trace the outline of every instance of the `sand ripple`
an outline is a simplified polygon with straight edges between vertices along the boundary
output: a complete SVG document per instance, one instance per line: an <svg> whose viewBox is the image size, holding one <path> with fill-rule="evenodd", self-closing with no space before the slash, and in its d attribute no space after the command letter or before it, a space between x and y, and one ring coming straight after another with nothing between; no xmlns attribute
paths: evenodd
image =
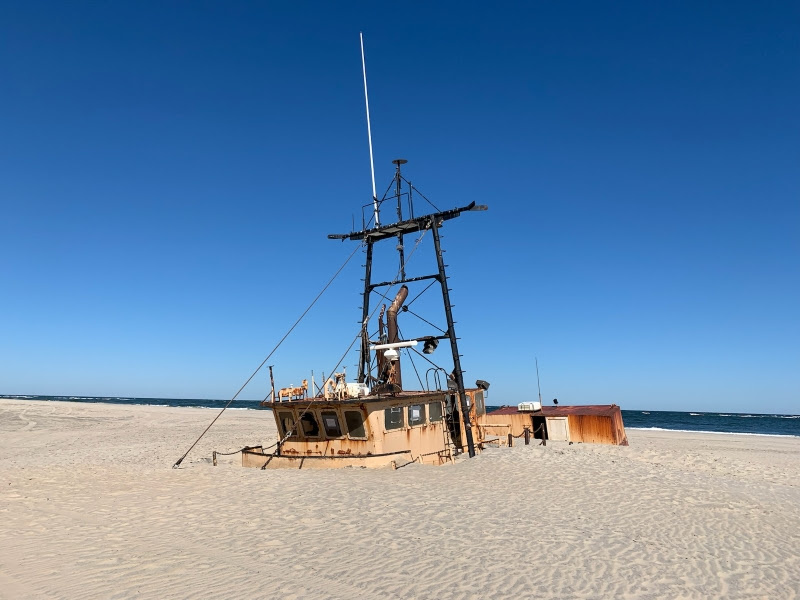
<svg viewBox="0 0 800 600"><path fill-rule="evenodd" d="M262 471L237 467L235 457L222 458L219 467L210 466L211 449L229 450L255 442L269 443L276 435L269 413L228 413L177 471L169 467L215 414L208 410L0 401L0 598L443 598L797 598L800 578L800 440L631 431L629 448L556 444L489 450L477 458L440 468L411 465L398 470Z"/></svg>

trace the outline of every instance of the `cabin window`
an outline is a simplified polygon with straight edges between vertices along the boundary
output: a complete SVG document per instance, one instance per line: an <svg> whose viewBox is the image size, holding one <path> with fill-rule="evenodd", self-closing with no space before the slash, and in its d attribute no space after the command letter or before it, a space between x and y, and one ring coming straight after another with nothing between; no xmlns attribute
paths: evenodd
<svg viewBox="0 0 800 600"><path fill-rule="evenodd" d="M344 412L346 424L350 437L357 438L366 438L366 433L365 433L363 417L360 411L353 411L349 410Z"/></svg>
<svg viewBox="0 0 800 600"><path fill-rule="evenodd" d="M330 438L342 437L342 433L338 416L336 412L332 411L321 411L321 417L326 436Z"/></svg>
<svg viewBox="0 0 800 600"><path fill-rule="evenodd" d="M312 412L306 412L302 415L300 420L304 437L319 437L319 426L315 417Z"/></svg>
<svg viewBox="0 0 800 600"><path fill-rule="evenodd" d="M485 414L484 396L483 391L476 391L474 394L474 398L476 409L476 414L481 415Z"/></svg>
<svg viewBox="0 0 800 600"><path fill-rule="evenodd" d="M433 423L436 422L440 422L442 419L442 405L440 402L428 403L429 422Z"/></svg>
<svg viewBox="0 0 800 600"><path fill-rule="evenodd" d="M385 426L386 430L393 430L402 428L404 424L403 419L403 407L391 407L386 409L385 410Z"/></svg>
<svg viewBox="0 0 800 600"><path fill-rule="evenodd" d="M409 427L417 426L425 424L426 417L425 412L425 404L419 404L417 405L410 405L408 408L408 423Z"/></svg>
<svg viewBox="0 0 800 600"><path fill-rule="evenodd" d="M296 436L297 432L293 430L294 428L295 422L293 414L290 412L282 412L277 413L279 414L279 422L282 429L282 436L286 436L288 433L290 436Z"/></svg>

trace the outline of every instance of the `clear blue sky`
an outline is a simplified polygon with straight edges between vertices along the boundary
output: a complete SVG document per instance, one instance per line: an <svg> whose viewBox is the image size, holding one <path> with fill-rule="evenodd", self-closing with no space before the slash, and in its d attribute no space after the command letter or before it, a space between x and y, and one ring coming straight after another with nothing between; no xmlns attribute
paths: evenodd
<svg viewBox="0 0 800 600"><path fill-rule="evenodd" d="M326 239L327 233L346 232L371 196L358 33L365 34L378 188L389 185L394 157L407 158L406 175L438 206L448 208L474 200L491 206L487 213L465 215L443 229L467 381L490 380L490 405L536 398L535 355L539 357L543 396L567 403L619 403L623 408L800 413L800 5L796 2L462 3L6 2L0 10L0 204L3 236L0 270L0 393L230 398L354 247ZM278 385L296 384L312 370L329 372L358 328L360 254L272 360ZM268 390L266 371L244 393L261 399ZM354 375L355 352L346 361Z"/></svg>

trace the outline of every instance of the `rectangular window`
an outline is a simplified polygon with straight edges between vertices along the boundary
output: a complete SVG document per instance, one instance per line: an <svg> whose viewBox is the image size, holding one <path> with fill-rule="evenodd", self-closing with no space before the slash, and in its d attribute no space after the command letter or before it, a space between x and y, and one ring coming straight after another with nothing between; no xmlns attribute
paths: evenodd
<svg viewBox="0 0 800 600"><path fill-rule="evenodd" d="M305 412L300 419L304 437L319 437L320 431L317 421L313 413L309 412Z"/></svg>
<svg viewBox="0 0 800 600"><path fill-rule="evenodd" d="M483 390L474 392L474 397L476 409L476 414L481 415L485 414L484 395Z"/></svg>
<svg viewBox="0 0 800 600"><path fill-rule="evenodd" d="M392 407L385 409L385 430L392 430L399 429L404 426L403 417L403 407Z"/></svg>
<svg viewBox="0 0 800 600"><path fill-rule="evenodd" d="M332 411L321 411L321 417L326 436L329 438L333 438L342 437L342 433L338 416L336 412Z"/></svg>
<svg viewBox="0 0 800 600"><path fill-rule="evenodd" d="M425 424L426 417L425 412L425 404L420 404L418 405L410 405L408 408L408 423L409 427L417 426Z"/></svg>
<svg viewBox="0 0 800 600"><path fill-rule="evenodd" d="M366 433L365 433L363 417L360 411L351 411L349 410L344 412L346 424L350 437L355 438L366 438Z"/></svg>
<svg viewBox="0 0 800 600"><path fill-rule="evenodd" d="M287 435L287 433L290 433L290 437L297 437L297 431L293 430L295 423L293 414L290 412L286 412L282 411L278 413L281 432L282 437Z"/></svg>
<svg viewBox="0 0 800 600"><path fill-rule="evenodd" d="M442 421L442 406L440 402L434 402L428 404L429 419L431 423L438 422Z"/></svg>

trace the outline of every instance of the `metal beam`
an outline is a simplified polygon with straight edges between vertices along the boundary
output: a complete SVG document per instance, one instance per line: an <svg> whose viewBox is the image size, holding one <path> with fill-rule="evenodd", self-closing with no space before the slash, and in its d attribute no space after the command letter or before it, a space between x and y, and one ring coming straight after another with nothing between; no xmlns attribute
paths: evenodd
<svg viewBox="0 0 800 600"><path fill-rule="evenodd" d="M469 457L475 457L475 450L465 389L453 319L444 262L441 248L438 222L434 222L432 229L435 250L439 272L439 279L441 284L444 306L447 320L448 330L454 365L454 375L456 382L459 396L461 411L461 419L465 432Z"/></svg>
<svg viewBox="0 0 800 600"><path fill-rule="evenodd" d="M372 240L366 240L366 260L362 311L361 334L361 346L358 377L357 381L360 383L365 383L369 371L370 359L369 346L368 323L370 303L369 305L371 289L370 283L372 266L373 244Z"/></svg>
<svg viewBox="0 0 800 600"><path fill-rule="evenodd" d="M440 275L436 274L432 274L434 275L429 275L410 278L406 278L401 280L387 281L371 285L369 289L373 290L380 287L392 286L393 285L432 279L438 279Z"/></svg>
<svg viewBox="0 0 800 600"><path fill-rule="evenodd" d="M434 224L439 225L444 221L459 217L462 212L486 210L485 205L477 205L474 201L466 206L410 219L391 224L346 234L329 234L327 238L332 239L370 240L374 242L398 236L398 234L406 234L426 229L430 229Z"/></svg>

